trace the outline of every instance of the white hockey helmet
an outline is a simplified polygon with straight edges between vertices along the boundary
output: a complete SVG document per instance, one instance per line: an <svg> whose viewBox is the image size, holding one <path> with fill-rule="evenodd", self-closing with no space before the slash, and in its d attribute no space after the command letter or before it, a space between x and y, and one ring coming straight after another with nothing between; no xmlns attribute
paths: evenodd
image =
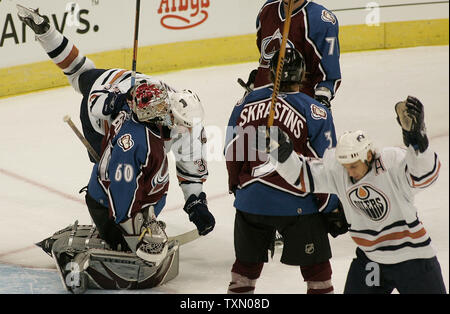
<svg viewBox="0 0 450 314"><path fill-rule="evenodd" d="M363 162L367 161L367 155L368 151L372 150L372 142L366 135L363 131L360 130L356 131L349 131L340 136L335 151L335 156L338 161L342 164L348 164L353 163L359 160Z"/></svg>
<svg viewBox="0 0 450 314"><path fill-rule="evenodd" d="M190 90L184 90L180 92L173 93L170 98L171 106L171 111L173 115L175 125L183 126L191 129L194 125L202 122L204 118L204 111L203 107L199 98L195 93Z"/></svg>
<svg viewBox="0 0 450 314"><path fill-rule="evenodd" d="M130 94L134 99L130 105L131 110L135 113L139 121L144 122L154 122L165 123L168 121L169 111L169 104L168 93L165 87L161 84L145 80L141 80L136 82L135 86L131 89Z"/></svg>

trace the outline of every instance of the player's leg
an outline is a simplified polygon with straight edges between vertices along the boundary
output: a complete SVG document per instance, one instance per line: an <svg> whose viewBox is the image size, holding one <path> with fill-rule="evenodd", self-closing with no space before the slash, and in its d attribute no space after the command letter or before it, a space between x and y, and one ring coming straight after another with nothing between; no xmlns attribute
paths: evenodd
<svg viewBox="0 0 450 314"><path fill-rule="evenodd" d="M41 15L39 14L37 10L30 9L17 5L19 19L31 28L36 33L36 38L53 62L61 69L68 79L70 83L77 92L80 92L79 84L78 80L80 75L87 70L95 68L95 66L93 62L80 53L76 46L62 34Z"/></svg>
<svg viewBox="0 0 450 314"><path fill-rule="evenodd" d="M377 264L378 266L377 273L373 273L374 269L373 267L369 267L373 262L367 258L363 252L358 248L356 251L356 258L353 259L348 272L343 294L390 294L394 288L393 284L384 277L385 268L383 270L383 265Z"/></svg>
<svg viewBox="0 0 450 314"><path fill-rule="evenodd" d="M393 267L396 278L396 287L400 294L447 294L443 279L440 265L436 257L428 259L417 259L411 260L397 264Z"/></svg>
<svg viewBox="0 0 450 314"><path fill-rule="evenodd" d="M113 250L131 251L127 244L119 227L115 223L109 216L109 212L108 208L102 205L95 200L86 192L85 200L91 217L96 226L100 236Z"/></svg>
<svg viewBox="0 0 450 314"><path fill-rule="evenodd" d="M231 294L236 293L245 293L249 294L254 293L256 282L261 273L264 263L268 261L268 250L274 237L275 229L260 222L261 216L251 214L236 210L234 229L234 244L236 259L232 267L231 274L231 281L229 285L227 293Z"/></svg>
<svg viewBox="0 0 450 314"><path fill-rule="evenodd" d="M331 265L329 261L331 257L331 250L326 229L322 219L319 214L308 215L289 217L278 217L284 220L280 225L279 230L284 239L284 244L281 262L290 265L299 265L304 280L307 284L307 294L328 294L333 293L334 289L331 278L332 274Z"/></svg>

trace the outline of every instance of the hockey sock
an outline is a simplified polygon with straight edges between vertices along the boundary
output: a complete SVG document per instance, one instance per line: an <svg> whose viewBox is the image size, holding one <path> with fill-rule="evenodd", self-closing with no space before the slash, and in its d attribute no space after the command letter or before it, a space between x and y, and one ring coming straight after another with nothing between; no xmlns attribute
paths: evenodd
<svg viewBox="0 0 450 314"><path fill-rule="evenodd" d="M95 68L93 62L80 53L76 46L62 34L56 30L53 24L46 33L39 35L35 35L41 45L52 60L64 73L67 77L69 81L76 91L80 93L78 79L81 74L87 70Z"/></svg>
<svg viewBox="0 0 450 314"><path fill-rule="evenodd" d="M237 293L246 294L253 294L255 289L256 282L260 275L263 267L264 263L246 263L239 261L237 258L231 270L231 281L229 285L227 293L230 294L239 294Z"/></svg>
<svg viewBox="0 0 450 314"><path fill-rule="evenodd" d="M326 262L308 266L300 266L302 275L304 279L307 283L307 294L334 294L334 289L331 280L332 271L330 262L328 261Z"/></svg>

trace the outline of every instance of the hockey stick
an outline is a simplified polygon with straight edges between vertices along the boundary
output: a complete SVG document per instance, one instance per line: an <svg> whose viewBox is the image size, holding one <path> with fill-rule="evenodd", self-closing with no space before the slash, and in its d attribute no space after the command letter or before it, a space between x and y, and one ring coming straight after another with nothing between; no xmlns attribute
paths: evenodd
<svg viewBox="0 0 450 314"><path fill-rule="evenodd" d="M193 229L193 230L177 235L176 236L168 237L168 240L171 241L176 240L180 246L186 244L195 240L198 238L199 238L198 230L197 229Z"/></svg>
<svg viewBox="0 0 450 314"><path fill-rule="evenodd" d="M246 89L247 92L251 92L254 90L252 89L240 78L238 78L237 81L241 87L242 86L245 90Z"/></svg>
<svg viewBox="0 0 450 314"><path fill-rule="evenodd" d="M137 58L138 42L139 21L140 11L140 0L136 0L136 13L135 20L134 39L133 54L132 65L131 86L131 87L135 87L136 71Z"/></svg>
<svg viewBox="0 0 450 314"><path fill-rule="evenodd" d="M88 151L95 160L97 163L100 159L100 158L97 153L86 139L81 133L78 129L74 124L69 115L65 115L63 119L71 128L87 149Z"/></svg>
<svg viewBox="0 0 450 314"><path fill-rule="evenodd" d="M291 17L293 8L293 4L294 0L289 0L288 5L286 19L284 23L284 26L282 35L282 39L279 56L277 63L277 69L271 101L270 111L267 126L269 129L273 124L274 117L275 111L275 106L276 100L278 96L281 79L282 69L284 64L284 60L287 40L288 38L291 21Z"/></svg>

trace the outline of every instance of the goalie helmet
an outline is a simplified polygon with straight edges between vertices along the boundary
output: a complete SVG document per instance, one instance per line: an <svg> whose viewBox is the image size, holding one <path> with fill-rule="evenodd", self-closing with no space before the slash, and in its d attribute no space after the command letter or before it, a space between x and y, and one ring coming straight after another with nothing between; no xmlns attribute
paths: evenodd
<svg viewBox="0 0 450 314"><path fill-rule="evenodd" d="M284 61L282 69L281 78L281 82L294 83L298 83L302 81L303 75L305 72L305 63L303 57L297 49L293 48L286 48L285 53ZM270 70L274 78L276 77L276 74L280 52L278 49L275 53L270 62Z"/></svg>
<svg viewBox="0 0 450 314"><path fill-rule="evenodd" d="M171 111L173 115L175 125L183 126L191 129L194 125L202 122L204 117L204 111L203 107L199 98L195 93L190 90L183 90L183 91L174 93L171 97Z"/></svg>
<svg viewBox="0 0 450 314"><path fill-rule="evenodd" d="M131 110L135 113L139 121L144 122L150 122L166 124L170 121L169 114L169 106L168 93L165 87L161 84L144 80L141 80L136 82L135 86L130 91L130 95L132 100L130 106Z"/></svg>
<svg viewBox="0 0 450 314"><path fill-rule="evenodd" d="M363 131L359 130L357 131L349 131L344 133L339 139L336 147L335 154L337 160L342 164L348 164L353 163L359 160L363 162L367 162L367 155L368 151L372 150L372 141L367 137Z"/></svg>

